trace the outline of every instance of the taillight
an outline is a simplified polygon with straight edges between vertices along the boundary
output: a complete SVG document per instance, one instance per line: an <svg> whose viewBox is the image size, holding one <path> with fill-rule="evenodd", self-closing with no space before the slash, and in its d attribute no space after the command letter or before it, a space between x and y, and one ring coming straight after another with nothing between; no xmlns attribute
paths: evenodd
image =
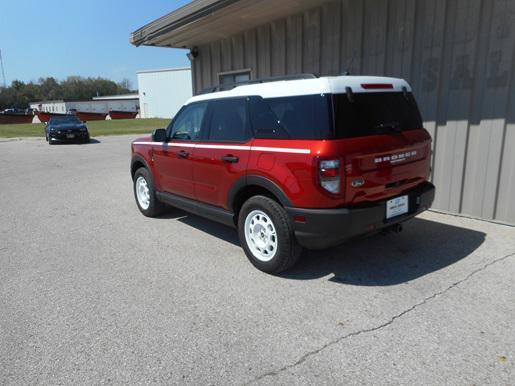
<svg viewBox="0 0 515 386"><path fill-rule="evenodd" d="M327 191L331 193L336 194L340 193L341 180L340 165L340 160L320 160L319 165L319 173L320 183L323 188Z"/></svg>

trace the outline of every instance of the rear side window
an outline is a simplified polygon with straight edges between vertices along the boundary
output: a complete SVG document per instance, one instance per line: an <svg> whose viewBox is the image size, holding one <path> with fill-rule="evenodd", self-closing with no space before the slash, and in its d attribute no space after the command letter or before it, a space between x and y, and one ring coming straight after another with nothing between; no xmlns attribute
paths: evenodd
<svg viewBox="0 0 515 386"><path fill-rule="evenodd" d="M354 93L349 96L346 94L333 94L334 116L335 134L336 138L358 137L362 136L384 134L412 129L418 129L423 127L421 117L415 101L411 93L396 92L380 92L376 93Z"/></svg>
<svg viewBox="0 0 515 386"><path fill-rule="evenodd" d="M316 95L307 95L264 99L260 97L251 97L250 112L251 112L252 122L256 138L279 138L302 139L320 139L330 137L332 131L331 126L330 101L329 96L318 94Z"/></svg>
<svg viewBox="0 0 515 386"><path fill-rule="evenodd" d="M239 98L235 99L223 99L211 102L210 103L210 108L212 112L209 130L209 140L218 141L237 141L241 142L250 138L248 127L247 110L247 105L246 98Z"/></svg>
<svg viewBox="0 0 515 386"><path fill-rule="evenodd" d="M286 130L281 124L279 119L271 109L269 104L261 97L250 97L250 115L254 132L255 138L267 138L282 139L290 137Z"/></svg>

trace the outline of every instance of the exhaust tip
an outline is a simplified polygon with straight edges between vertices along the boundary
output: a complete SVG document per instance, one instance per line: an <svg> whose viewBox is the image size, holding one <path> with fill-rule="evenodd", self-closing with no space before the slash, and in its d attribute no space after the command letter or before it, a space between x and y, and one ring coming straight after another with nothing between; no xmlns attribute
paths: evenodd
<svg viewBox="0 0 515 386"><path fill-rule="evenodd" d="M391 229L392 232L397 233L401 233L403 229L403 228L402 224L396 224L392 225L390 229Z"/></svg>
<svg viewBox="0 0 515 386"><path fill-rule="evenodd" d="M381 232L384 235L386 235L390 233L401 233L403 229L403 228L402 224L395 224L393 225L392 225L382 229Z"/></svg>

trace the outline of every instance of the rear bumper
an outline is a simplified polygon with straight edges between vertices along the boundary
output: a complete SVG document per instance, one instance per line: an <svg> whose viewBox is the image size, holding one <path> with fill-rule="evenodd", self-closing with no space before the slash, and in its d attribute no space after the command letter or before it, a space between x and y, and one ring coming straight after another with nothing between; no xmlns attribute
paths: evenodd
<svg viewBox="0 0 515 386"><path fill-rule="evenodd" d="M292 222L296 238L303 247L310 249L321 249L336 245L356 236L374 232L405 221L428 209L434 200L435 188L433 184L427 182L401 194L408 195L408 213L386 220L386 200L380 201L364 206L351 208L319 209L285 208L292 219L295 216L303 216L306 222Z"/></svg>

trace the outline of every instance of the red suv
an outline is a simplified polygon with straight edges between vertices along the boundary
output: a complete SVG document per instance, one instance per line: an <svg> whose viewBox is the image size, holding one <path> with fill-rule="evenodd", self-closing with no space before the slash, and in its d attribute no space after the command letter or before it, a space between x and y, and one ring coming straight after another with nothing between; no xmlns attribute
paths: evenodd
<svg viewBox="0 0 515 386"><path fill-rule="evenodd" d="M421 117L409 85L403 79L356 76L339 76L275 81L237 86L228 91L214 92L193 97L181 109L166 129L156 129L151 136L135 140L132 144L131 171L137 205L145 216L158 216L168 204L237 228L242 246L251 263L263 272L276 273L289 268L296 262L303 248L320 249L336 245L356 236L388 228L399 228L399 224L429 208L434 198L434 187L428 180L430 169L431 137L422 125Z"/></svg>

